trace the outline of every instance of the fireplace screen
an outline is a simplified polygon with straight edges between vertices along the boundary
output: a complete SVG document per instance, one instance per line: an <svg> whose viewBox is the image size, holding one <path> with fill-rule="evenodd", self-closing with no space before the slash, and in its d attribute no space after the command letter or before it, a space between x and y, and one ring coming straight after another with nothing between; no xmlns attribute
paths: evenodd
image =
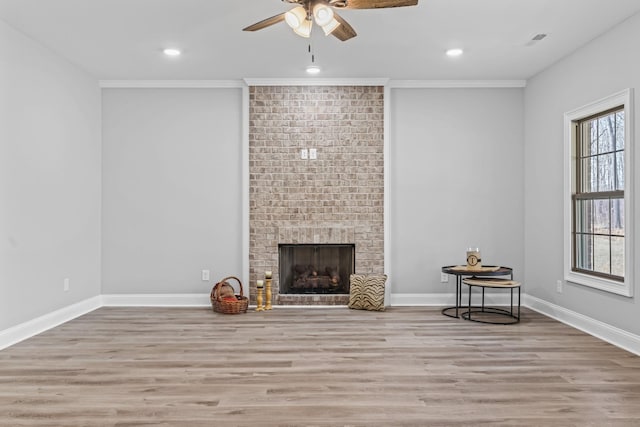
<svg viewBox="0 0 640 427"><path fill-rule="evenodd" d="M355 270L355 245L351 244L279 244L279 275L280 279L279 290L280 294L349 294L349 277Z"/></svg>

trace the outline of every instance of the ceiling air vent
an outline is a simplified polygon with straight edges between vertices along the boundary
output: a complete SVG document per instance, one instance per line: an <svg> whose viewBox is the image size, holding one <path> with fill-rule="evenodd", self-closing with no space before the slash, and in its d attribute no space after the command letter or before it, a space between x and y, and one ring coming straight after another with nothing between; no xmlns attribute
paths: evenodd
<svg viewBox="0 0 640 427"><path fill-rule="evenodd" d="M543 39L548 35L546 34L541 33L536 35L530 40L535 41L539 41Z"/></svg>

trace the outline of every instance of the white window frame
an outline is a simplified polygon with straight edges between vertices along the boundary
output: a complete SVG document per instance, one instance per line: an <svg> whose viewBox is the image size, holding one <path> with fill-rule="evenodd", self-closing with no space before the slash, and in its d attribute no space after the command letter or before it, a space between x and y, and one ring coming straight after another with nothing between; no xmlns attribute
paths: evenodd
<svg viewBox="0 0 640 427"><path fill-rule="evenodd" d="M633 112L633 90L629 88L571 111L564 113L564 277L566 281L629 297L633 296L634 242L633 185L633 164L634 136L633 127L635 119ZM625 175L624 201L625 229L625 274L623 282L572 271L572 232L573 226L572 203L572 195L575 191L575 139L573 122L614 108L623 105L625 122L625 145L624 149Z"/></svg>

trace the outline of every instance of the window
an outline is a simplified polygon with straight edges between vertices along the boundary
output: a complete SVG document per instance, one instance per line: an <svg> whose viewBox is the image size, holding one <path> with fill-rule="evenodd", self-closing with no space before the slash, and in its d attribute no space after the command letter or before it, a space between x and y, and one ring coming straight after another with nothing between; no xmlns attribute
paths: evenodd
<svg viewBox="0 0 640 427"><path fill-rule="evenodd" d="M632 249L632 224L631 181L632 119L626 120L631 114L631 91L627 90L602 100L565 114L565 164L567 168L565 174L565 280L631 297Z"/></svg>
<svg viewBox="0 0 640 427"><path fill-rule="evenodd" d="M624 111L622 106L594 117L573 121L575 152L575 191L572 196L572 241L573 247L572 270L603 277L618 281L624 282Z"/></svg>

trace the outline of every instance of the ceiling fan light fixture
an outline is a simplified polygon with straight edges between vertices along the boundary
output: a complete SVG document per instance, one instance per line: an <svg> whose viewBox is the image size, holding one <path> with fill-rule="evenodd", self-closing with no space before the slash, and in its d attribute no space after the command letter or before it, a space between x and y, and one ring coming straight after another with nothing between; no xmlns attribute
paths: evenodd
<svg viewBox="0 0 640 427"><path fill-rule="evenodd" d="M334 14L331 8L324 4L318 3L313 8L313 14L315 21L319 26L323 27L331 22L334 18Z"/></svg>
<svg viewBox="0 0 640 427"><path fill-rule="evenodd" d="M296 28L294 28L294 32L300 36L302 37L309 38L311 34L312 25L312 21L306 19Z"/></svg>
<svg viewBox="0 0 640 427"><path fill-rule="evenodd" d="M420 0L282 0L282 2L290 4L291 10L270 17L243 28L243 31L257 31L285 21L297 34L303 37L310 37L311 27L314 23L323 29L326 35L330 34L342 42L349 40L357 36L356 32L346 20L338 15L333 9L383 9L417 5ZM339 21L338 26L334 20ZM336 27L340 28L335 31Z"/></svg>
<svg viewBox="0 0 640 427"><path fill-rule="evenodd" d="M340 24L334 17L329 23L323 26L322 27L324 32L326 36L330 35Z"/></svg>
<svg viewBox="0 0 640 427"><path fill-rule="evenodd" d="M307 19L307 14L303 6L298 6L285 13L285 21L291 28L295 30L301 26Z"/></svg>

